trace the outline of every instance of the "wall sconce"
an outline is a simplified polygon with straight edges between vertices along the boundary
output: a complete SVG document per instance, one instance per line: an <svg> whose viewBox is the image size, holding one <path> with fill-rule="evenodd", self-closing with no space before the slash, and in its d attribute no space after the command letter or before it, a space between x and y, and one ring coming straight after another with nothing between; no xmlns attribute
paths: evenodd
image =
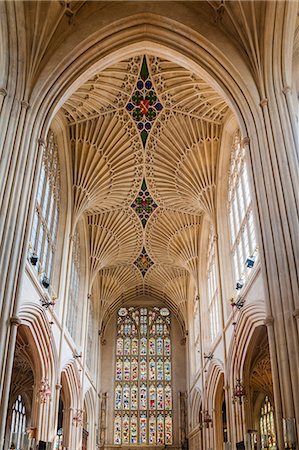
<svg viewBox="0 0 299 450"><path fill-rule="evenodd" d="M45 275L44 275L41 281L41 283L43 286L44 287L47 289L48 289L50 285L50 281L48 277Z"/></svg>
<svg viewBox="0 0 299 450"><path fill-rule="evenodd" d="M207 429L211 423L212 425L212 419L210 415L209 414L208 410L204 410L206 411L203 411L203 424Z"/></svg>
<svg viewBox="0 0 299 450"><path fill-rule="evenodd" d="M243 288L245 281L244 283L244 279L239 279L236 283L236 290L240 290Z"/></svg>
<svg viewBox="0 0 299 450"><path fill-rule="evenodd" d="M76 413L72 420L72 422L74 426L78 427L83 425L83 410L79 409L77 409Z"/></svg>
<svg viewBox="0 0 299 450"><path fill-rule="evenodd" d="M255 256L252 255L250 256L246 259L246 263L245 263L247 268L252 268L254 266L255 260Z"/></svg>
<svg viewBox="0 0 299 450"><path fill-rule="evenodd" d="M49 306L53 306L56 304L52 301L49 301L43 298L40 299L40 300L42 307L44 307L46 310Z"/></svg>
<svg viewBox="0 0 299 450"><path fill-rule="evenodd" d="M296 435L295 418L283 418L283 429L284 439L285 449L291 450L295 450L297 448L296 443Z"/></svg>
<svg viewBox="0 0 299 450"><path fill-rule="evenodd" d="M240 405L242 404L242 398L245 397L246 394L245 389L240 379L236 379L236 384L233 393L233 403L236 403L234 402L239 401Z"/></svg>
<svg viewBox="0 0 299 450"><path fill-rule="evenodd" d="M243 297L239 297L235 303L232 298L231 303L231 305L236 307L239 310L243 308L241 307L243 307L245 303L245 299Z"/></svg>
<svg viewBox="0 0 299 450"><path fill-rule="evenodd" d="M48 401L47 400L51 398L51 389L47 378L44 378L41 382L40 389L39 387L38 393L38 397L41 403L44 404Z"/></svg>
<svg viewBox="0 0 299 450"><path fill-rule="evenodd" d="M35 266L36 266L36 265L38 261L38 257L36 253L34 251L30 256L30 258L29 258L32 265Z"/></svg>

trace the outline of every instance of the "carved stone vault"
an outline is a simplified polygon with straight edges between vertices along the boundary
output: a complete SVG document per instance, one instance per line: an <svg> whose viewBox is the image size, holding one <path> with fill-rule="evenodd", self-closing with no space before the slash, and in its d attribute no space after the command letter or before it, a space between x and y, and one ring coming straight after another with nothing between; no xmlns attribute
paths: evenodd
<svg viewBox="0 0 299 450"><path fill-rule="evenodd" d="M74 225L84 216L88 218L91 284L90 289L96 289L101 305L101 319L105 320L117 306L127 300L146 295L162 301L170 306L184 322L190 277L197 286L199 255L199 242L203 214L208 215L213 222L215 207L216 170L223 120L228 108L221 96L205 81L177 64L151 55L140 55L120 62L102 71L86 82L70 97L62 109L68 123L72 154L74 211Z"/></svg>

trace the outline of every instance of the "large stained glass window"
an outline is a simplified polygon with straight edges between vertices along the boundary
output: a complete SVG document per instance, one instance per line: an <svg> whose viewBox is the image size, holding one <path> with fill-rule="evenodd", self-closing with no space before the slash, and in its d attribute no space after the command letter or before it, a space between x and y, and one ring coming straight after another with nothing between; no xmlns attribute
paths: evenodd
<svg viewBox="0 0 299 450"><path fill-rule="evenodd" d="M114 444L145 445L171 445L173 441L172 422L172 386L170 323L170 311L166 308L138 308L134 307L126 308L119 308L117 319L116 355L115 368L115 388L114 407L115 411L114 426Z"/></svg>

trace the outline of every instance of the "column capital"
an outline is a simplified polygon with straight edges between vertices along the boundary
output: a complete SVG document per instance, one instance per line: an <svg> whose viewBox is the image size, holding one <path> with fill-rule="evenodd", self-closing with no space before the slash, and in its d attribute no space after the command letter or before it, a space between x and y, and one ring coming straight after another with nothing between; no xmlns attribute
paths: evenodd
<svg viewBox="0 0 299 450"><path fill-rule="evenodd" d="M39 138L38 141L38 145L42 147L43 147L44 150L46 147L46 140L43 138Z"/></svg>
<svg viewBox="0 0 299 450"><path fill-rule="evenodd" d="M269 326L273 326L274 320L275 319L271 316L267 316L264 321L264 323L267 327Z"/></svg>
<svg viewBox="0 0 299 450"><path fill-rule="evenodd" d="M0 95L5 98L7 95L8 94L7 89L6 89L2 87L1 89L0 87Z"/></svg>
<svg viewBox="0 0 299 450"><path fill-rule="evenodd" d="M286 94L291 93L291 87L287 85L288 86L286 86L282 89L282 93L285 95L288 95Z"/></svg>
<svg viewBox="0 0 299 450"><path fill-rule="evenodd" d="M248 146L249 146L250 142L250 138L248 136L244 136L241 141L241 143L243 147Z"/></svg>
<svg viewBox="0 0 299 450"><path fill-rule="evenodd" d="M263 108L267 106L268 106L268 100L267 98L263 98L260 102L260 106Z"/></svg>
<svg viewBox="0 0 299 450"><path fill-rule="evenodd" d="M21 103L21 107L26 110L30 108L30 105L28 101L26 100L22 100Z"/></svg>
<svg viewBox="0 0 299 450"><path fill-rule="evenodd" d="M293 317L297 319L299 318L299 309L295 309L293 312Z"/></svg>
<svg viewBox="0 0 299 450"><path fill-rule="evenodd" d="M21 320L20 318L16 316L12 316L10 319L10 322L12 326L19 326L21 324Z"/></svg>

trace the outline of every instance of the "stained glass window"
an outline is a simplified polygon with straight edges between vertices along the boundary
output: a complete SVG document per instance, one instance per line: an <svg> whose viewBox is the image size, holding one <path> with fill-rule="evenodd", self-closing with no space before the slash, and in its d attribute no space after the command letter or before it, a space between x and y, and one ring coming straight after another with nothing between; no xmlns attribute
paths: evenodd
<svg viewBox="0 0 299 450"><path fill-rule="evenodd" d="M50 130L47 137L46 147L44 151L40 177L38 186L35 210L30 239L29 250L29 261L36 268L44 286L51 283L53 268L53 263L56 245L57 230L59 215L60 187L60 174L58 154L56 139L53 132Z"/></svg>
<svg viewBox="0 0 299 450"><path fill-rule="evenodd" d="M147 253L144 247L143 248L140 255L138 257L134 262L134 263L136 266L140 271L143 277L146 273L149 269L154 263L150 258Z"/></svg>
<svg viewBox="0 0 299 450"><path fill-rule="evenodd" d="M171 365L170 314L167 308L142 308L131 307L118 310L117 326L115 374L114 419L114 444L119 445L123 444L136 445L154 445L158 444L171 445L173 441L172 408L172 370Z"/></svg>
<svg viewBox="0 0 299 450"><path fill-rule="evenodd" d="M230 231L231 245L231 249L235 279L235 282L242 281L242 285L250 273L250 269L258 255L258 248L256 238L253 209L249 183L249 177L248 170L245 158L245 150L240 137L240 132L238 131L234 135L230 167L229 185L228 206Z"/></svg>
<svg viewBox="0 0 299 450"><path fill-rule="evenodd" d="M134 91L130 100L126 106L128 112L134 121L140 134L144 148L146 143L148 135L156 118L163 107L159 100L154 88L152 80L151 80L147 64L146 56L143 57L138 80Z"/></svg>
<svg viewBox="0 0 299 450"><path fill-rule="evenodd" d="M135 211L138 215L140 219L143 226L144 228L150 216L157 207L158 205L155 203L148 190L147 187L145 179L144 179L140 190L137 196L131 206Z"/></svg>
<svg viewBox="0 0 299 450"><path fill-rule="evenodd" d="M270 401L267 395L264 400L263 404L261 408L260 422L261 444L261 448L263 449L276 450L276 437L274 421L274 417L273 408Z"/></svg>

